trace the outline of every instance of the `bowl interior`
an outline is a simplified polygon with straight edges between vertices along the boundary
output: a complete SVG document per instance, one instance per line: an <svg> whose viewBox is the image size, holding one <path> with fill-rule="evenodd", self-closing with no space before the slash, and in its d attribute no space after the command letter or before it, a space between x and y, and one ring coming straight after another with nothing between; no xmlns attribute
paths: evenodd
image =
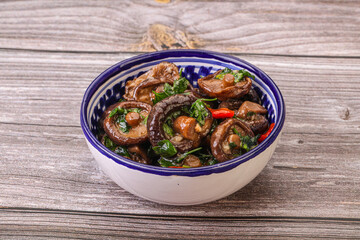
<svg viewBox="0 0 360 240"><path fill-rule="evenodd" d="M275 123L274 130L266 140L262 143L263 147L258 147L239 157L226 162L201 168L206 168L216 166L215 168L231 164L240 159L236 164L249 160L251 154L255 155L259 153L272 143L280 132L284 122L285 114L285 109L283 99L279 90L272 80L262 71L256 67L240 59L230 56L213 52L197 50L172 50L140 55L118 63L108 69L97 77L90 85L86 91L83 100L81 110L81 124L86 137L103 153L111 157L115 161L127 165L138 165L142 170L156 167L133 162L129 160L116 155L106 148L96 139L98 132L98 122L102 114L106 108L120 99L125 91L125 85L128 80L131 80L147 71L153 66L163 61L171 62L183 69L182 75L186 77L194 87L197 87L197 79L207 75L225 67L232 69L245 69L255 76L253 83L254 88L261 98L262 104L268 111L268 119L271 123ZM192 169L180 169L186 171L196 171ZM164 171L177 171L178 169L163 170Z"/></svg>
<svg viewBox="0 0 360 240"><path fill-rule="evenodd" d="M216 71L225 67L232 69L246 69L255 76L255 80L252 85L261 98L262 104L268 111L267 119L272 123L277 121L277 117L276 110L275 97L265 83L261 81L260 77L250 69L246 68L246 65L241 66L237 66L219 61L205 59L189 58L184 59L172 58L166 58L166 59L149 62L138 65L124 72L119 72L102 84L90 100L87 109L87 123L92 133L96 136L98 132L98 122L102 114L107 107L120 100L125 91L125 85L128 80L131 80L139 76L147 71L153 66L163 61L167 61L175 63L180 69L183 68L182 76L186 77L194 87L198 87L197 80L203 76L206 76Z"/></svg>

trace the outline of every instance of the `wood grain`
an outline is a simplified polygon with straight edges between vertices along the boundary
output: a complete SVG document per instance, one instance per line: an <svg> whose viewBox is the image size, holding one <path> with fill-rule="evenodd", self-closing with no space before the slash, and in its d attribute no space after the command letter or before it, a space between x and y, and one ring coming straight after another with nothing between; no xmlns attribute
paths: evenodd
<svg viewBox="0 0 360 240"><path fill-rule="evenodd" d="M314 217L358 218L360 214L359 164L360 122L359 107L360 103L359 88L360 59L348 58L321 58L262 56L240 56L265 70L278 84L284 95L287 108L287 117L284 132L278 147L272 159L263 172L250 184L236 193L217 202L191 207L173 207L156 204L137 198L126 192L108 179L97 167L85 143L79 124L79 108L83 92L92 79L107 67L124 58L132 56L132 54L103 54L47 53L28 51L0 51L0 82L0 105L7 106L0 117L0 150L2 154L0 164L0 183L2 191L0 199L0 204L3 208L14 207L140 214L144 215L230 217L249 216Z"/></svg>
<svg viewBox="0 0 360 240"><path fill-rule="evenodd" d="M114 214L94 212L58 211L31 209L1 209L0 214L0 234L7 239L46 239L50 238L73 239L117 239L121 238L156 239L265 239L357 239L360 228L360 219L332 219L310 218L283 218L239 217L229 218L225 217L217 218L159 216ZM20 225L18 219L23 219Z"/></svg>
<svg viewBox="0 0 360 240"><path fill-rule="evenodd" d="M360 233L360 77L360 1L287 1L283 0L269 1L184 1L180 0L114 1L21 1L0 1L0 217L0 239L255 239L359 239ZM136 197L117 186L98 168L87 147L79 123L80 105L84 91L93 79L111 65L142 52L172 48L200 48L230 53L256 65L270 75L280 88L285 98L287 113L283 135L273 157L260 175L244 188L228 197L212 203L185 207L160 205Z"/></svg>
<svg viewBox="0 0 360 240"><path fill-rule="evenodd" d="M150 0L144 1L88 1L84 2L74 1L1 1L0 6L0 49L30 49L56 51L103 52L149 51L172 48L201 48L232 53L244 53L289 55L360 56L360 3L356 1L287 1L283 0L267 1L175 1L165 4Z"/></svg>

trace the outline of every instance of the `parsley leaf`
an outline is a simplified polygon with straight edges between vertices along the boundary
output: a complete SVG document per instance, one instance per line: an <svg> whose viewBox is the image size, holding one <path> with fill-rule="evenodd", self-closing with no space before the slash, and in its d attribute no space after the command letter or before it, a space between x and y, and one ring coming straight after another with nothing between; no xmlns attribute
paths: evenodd
<svg viewBox="0 0 360 240"><path fill-rule="evenodd" d="M236 144L234 142L230 142L229 145L230 149L232 149L236 148Z"/></svg>
<svg viewBox="0 0 360 240"><path fill-rule="evenodd" d="M172 128L165 122L164 124L163 122L163 129L166 134L171 137L175 136L174 135L174 132Z"/></svg>
<svg viewBox="0 0 360 240"><path fill-rule="evenodd" d="M180 155L176 160L177 163L178 161L178 163L185 159L187 156L202 149L202 147L201 147L194 149L185 153Z"/></svg>
<svg viewBox="0 0 360 240"><path fill-rule="evenodd" d="M121 156L128 157L130 158L130 155L126 147L124 146L119 146L114 143L108 136L104 136L104 143L105 147L113 151L117 154Z"/></svg>
<svg viewBox="0 0 360 240"><path fill-rule="evenodd" d="M108 117L110 118L117 114L124 114L126 109L122 108L114 108L110 113Z"/></svg>
<svg viewBox="0 0 360 240"><path fill-rule="evenodd" d="M179 79L174 81L173 87L173 91L175 94L182 93L187 89L189 82L185 77L181 77L183 78L179 78Z"/></svg>
<svg viewBox="0 0 360 240"><path fill-rule="evenodd" d="M219 74L214 77L217 79L218 79L222 80L226 74L231 74L233 75L235 79L234 82L236 83L242 81L245 77L249 77L253 79L255 79L255 76L250 73L244 69L238 70L232 70L228 68L224 68Z"/></svg>
<svg viewBox="0 0 360 240"><path fill-rule="evenodd" d="M131 128L131 126L127 124L126 120L125 118L126 114L122 114L121 116L120 114L116 120L116 122L120 129L123 133L128 133Z"/></svg>
<svg viewBox="0 0 360 240"><path fill-rule="evenodd" d="M168 158L161 157L158 161L158 162L162 168L163 167L177 166L176 163L175 163L170 159L166 159Z"/></svg>
<svg viewBox="0 0 360 240"><path fill-rule="evenodd" d="M162 140L157 143L158 146L152 147L155 153L164 157L170 157L174 156L177 152L176 148L173 145L169 140Z"/></svg>
<svg viewBox="0 0 360 240"><path fill-rule="evenodd" d="M197 153L196 155L200 160L201 161L203 166L208 165L213 165L217 163L218 163L218 162L212 154L201 153Z"/></svg>
<svg viewBox="0 0 360 240"><path fill-rule="evenodd" d="M108 136L104 136L104 143L105 147L113 151L117 146Z"/></svg>
<svg viewBox="0 0 360 240"><path fill-rule="evenodd" d="M181 164L180 163L189 155L202 149L202 147L198 147L200 148L197 148L182 154L180 156L170 159L166 157L162 156L158 161L159 165L163 167L177 166L181 166ZM182 166L182 167L187 168L188 168L191 166L183 165Z"/></svg>
<svg viewBox="0 0 360 240"><path fill-rule="evenodd" d="M148 116L148 115L144 118L143 123L145 126L147 124ZM142 115L141 114L141 116L142 116Z"/></svg>
<svg viewBox="0 0 360 240"><path fill-rule="evenodd" d="M191 117L195 118L200 125L203 126L205 122L205 118L209 115L209 111L207 108L208 105L203 101L213 101L217 100L216 98L212 99L204 99L200 98L202 99L197 99L192 105L189 111L190 113L190 117Z"/></svg>
<svg viewBox="0 0 360 240"><path fill-rule="evenodd" d="M131 158L130 157L130 155L126 147L122 146L117 146L119 147L115 148L114 152L119 155L122 156Z"/></svg>
<svg viewBox="0 0 360 240"><path fill-rule="evenodd" d="M153 100L153 104L155 104L160 101L170 96L177 94L184 93L184 92L189 84L189 82L185 77L181 77L181 71L180 74L180 78L174 81L174 82L173 86L167 83L164 84L164 88L163 92L158 93L154 91L153 92L155 96L155 97Z"/></svg>
<svg viewBox="0 0 360 240"><path fill-rule="evenodd" d="M260 135L254 136L256 137L251 137L247 135L246 136L242 136L236 129L237 128L233 128L234 133L238 135L239 136L241 141L240 148L245 151L245 153L251 150L257 146L258 144L258 142L257 142Z"/></svg>

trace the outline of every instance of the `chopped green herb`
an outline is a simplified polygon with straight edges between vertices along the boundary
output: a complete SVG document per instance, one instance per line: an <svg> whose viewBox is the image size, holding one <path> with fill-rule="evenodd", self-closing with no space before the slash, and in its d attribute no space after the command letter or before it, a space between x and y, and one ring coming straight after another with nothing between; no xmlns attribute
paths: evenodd
<svg viewBox="0 0 360 240"><path fill-rule="evenodd" d="M167 116L164 122L165 122L171 129L173 125L173 121L178 117L181 115L181 111L176 111L174 112L173 112ZM166 132L165 129L164 131Z"/></svg>
<svg viewBox="0 0 360 240"><path fill-rule="evenodd" d="M229 145L230 149L233 149L237 147L237 146L234 142L230 142Z"/></svg>
<svg viewBox="0 0 360 240"><path fill-rule="evenodd" d="M179 78L179 79L174 81L173 87L173 91L175 94L182 93L186 90L189 84L188 80L185 78Z"/></svg>
<svg viewBox="0 0 360 240"><path fill-rule="evenodd" d="M121 156L128 157L130 158L130 155L126 147L122 146L119 146L115 148L114 152L117 154Z"/></svg>
<svg viewBox="0 0 360 240"><path fill-rule="evenodd" d="M236 83L242 81L245 77L249 77L250 78L255 79L255 76L250 73L247 71L243 69L241 71L240 69L237 73L233 74L235 78L234 82Z"/></svg>
<svg viewBox="0 0 360 240"><path fill-rule="evenodd" d="M213 165L218 163L218 161L214 158L210 160L207 162L207 165Z"/></svg>
<svg viewBox="0 0 360 240"><path fill-rule="evenodd" d="M126 147L122 146L117 146L108 136L104 136L104 143L105 147L106 147L112 151L113 151L117 154L121 156L129 157L130 159L130 155Z"/></svg>
<svg viewBox="0 0 360 240"><path fill-rule="evenodd" d="M117 114L124 114L126 109L122 108L114 108L110 113L108 117L110 118Z"/></svg>
<svg viewBox="0 0 360 240"><path fill-rule="evenodd" d="M235 129L237 128L233 128L234 133L238 135L240 137L241 141L240 148L245 151L245 153L251 150L257 146L258 144L258 142L257 141L260 135L254 136L256 137L251 137L247 135L248 136L243 136Z"/></svg>
<svg viewBox="0 0 360 240"><path fill-rule="evenodd" d="M143 121L143 124L147 125L145 124L147 124L148 116L146 116Z"/></svg>
<svg viewBox="0 0 360 240"><path fill-rule="evenodd" d="M252 111L248 111L250 112L247 112L246 116L249 117L256 115L256 113Z"/></svg>
<svg viewBox="0 0 360 240"><path fill-rule="evenodd" d="M202 147L201 147L194 149L190 151L180 155L176 160L177 163L178 161L178 163L185 159L187 156L202 149Z"/></svg>
<svg viewBox="0 0 360 240"><path fill-rule="evenodd" d="M176 166L178 165L171 160L172 159L166 159L168 158L161 157L158 161L158 162L161 167L165 167Z"/></svg>
<svg viewBox="0 0 360 240"><path fill-rule="evenodd" d="M212 165L216 163L218 163L218 162L212 154L201 153L201 152L199 153L195 153L195 154L200 160L203 166L208 165Z"/></svg>
<svg viewBox="0 0 360 240"><path fill-rule="evenodd" d="M213 119L213 121L209 134L212 134L215 129L218 125L218 120L217 119Z"/></svg>
<svg viewBox="0 0 360 240"><path fill-rule="evenodd" d="M125 118L126 114L121 114L121 116L120 114L116 120L117 125L118 125L120 130L124 133L128 133L131 128L131 126L127 124L127 123Z"/></svg>
<svg viewBox="0 0 360 240"><path fill-rule="evenodd" d="M108 136L104 136L104 143L105 147L113 151L117 146Z"/></svg>
<svg viewBox="0 0 360 240"><path fill-rule="evenodd" d="M180 166L182 165L180 163L189 155L202 149L202 147L200 147L195 149L194 149L188 152L182 154L177 157L170 159L164 156L161 157L158 161L160 165L160 166L165 167L176 166ZM182 166L183 167L188 168L191 166L183 165Z"/></svg>
<svg viewBox="0 0 360 240"><path fill-rule="evenodd" d="M133 109L129 109L128 112L134 112L139 113L143 110L139 108L131 108Z"/></svg>
<svg viewBox="0 0 360 240"><path fill-rule="evenodd" d="M217 79L218 79L222 80L226 74L231 74L233 75L235 79L234 82L236 83L242 81L245 77L249 77L253 79L255 79L255 76L250 73L244 69L240 70L234 70L234 71L228 68L226 68L222 70L223 71L214 77Z"/></svg>
<svg viewBox="0 0 360 240"><path fill-rule="evenodd" d="M191 117L195 118L200 125L203 126L205 122L206 117L209 115L209 110L207 109L208 105L203 101L213 101L218 100L215 98L213 99L199 99L194 102L191 107L189 111L190 111L190 117Z"/></svg>
<svg viewBox="0 0 360 240"><path fill-rule="evenodd" d="M153 92L155 97L152 101L153 101L153 104L157 104L155 103L159 102L164 99L170 96L170 94L169 96L166 92L162 92L158 93L154 91L151 92Z"/></svg>
<svg viewBox="0 0 360 240"><path fill-rule="evenodd" d="M183 106L181 110L185 113L189 115L191 114L188 107L184 106L184 108Z"/></svg>
<svg viewBox="0 0 360 240"><path fill-rule="evenodd" d="M173 86L167 83L164 84L164 91L159 93L153 91L155 98L153 101L154 104L170 96L177 94L184 93L184 92L189 84L189 82L186 78L182 77L178 78L180 79L175 80Z"/></svg>
<svg viewBox="0 0 360 240"><path fill-rule="evenodd" d="M163 129L164 131L168 136L172 137L174 136L174 132L173 130L167 123L163 123Z"/></svg>
<svg viewBox="0 0 360 240"><path fill-rule="evenodd" d="M170 157L174 156L177 152L176 148L173 145L169 140L162 140L157 143L158 146L153 147L153 149L155 153L164 157Z"/></svg>

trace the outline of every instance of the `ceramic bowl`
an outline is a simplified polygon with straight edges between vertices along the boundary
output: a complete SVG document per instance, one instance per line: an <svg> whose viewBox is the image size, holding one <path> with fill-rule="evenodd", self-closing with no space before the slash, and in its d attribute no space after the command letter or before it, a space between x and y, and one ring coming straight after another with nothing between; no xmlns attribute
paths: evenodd
<svg viewBox="0 0 360 240"><path fill-rule="evenodd" d="M191 205L204 203L223 198L241 189L259 174L268 162L276 148L283 126L285 118L285 109L283 97L274 82L261 70L248 62L232 56L214 52L199 50L169 50L143 54L117 63L102 73L90 84L85 93L82 101L80 119L87 144L93 156L103 171L122 188L133 194L148 200L169 205ZM270 122L275 123L275 127L269 136L258 146L244 155L222 163L198 168L165 168L138 163L122 157L114 153L101 144L97 137L97 122L106 108L121 98L124 93L126 81L130 80L142 74L161 61L171 61L183 70L183 74L196 88L198 79L225 67L233 69L245 69L255 76L253 86L261 98L263 106L268 110L268 118Z"/></svg>

